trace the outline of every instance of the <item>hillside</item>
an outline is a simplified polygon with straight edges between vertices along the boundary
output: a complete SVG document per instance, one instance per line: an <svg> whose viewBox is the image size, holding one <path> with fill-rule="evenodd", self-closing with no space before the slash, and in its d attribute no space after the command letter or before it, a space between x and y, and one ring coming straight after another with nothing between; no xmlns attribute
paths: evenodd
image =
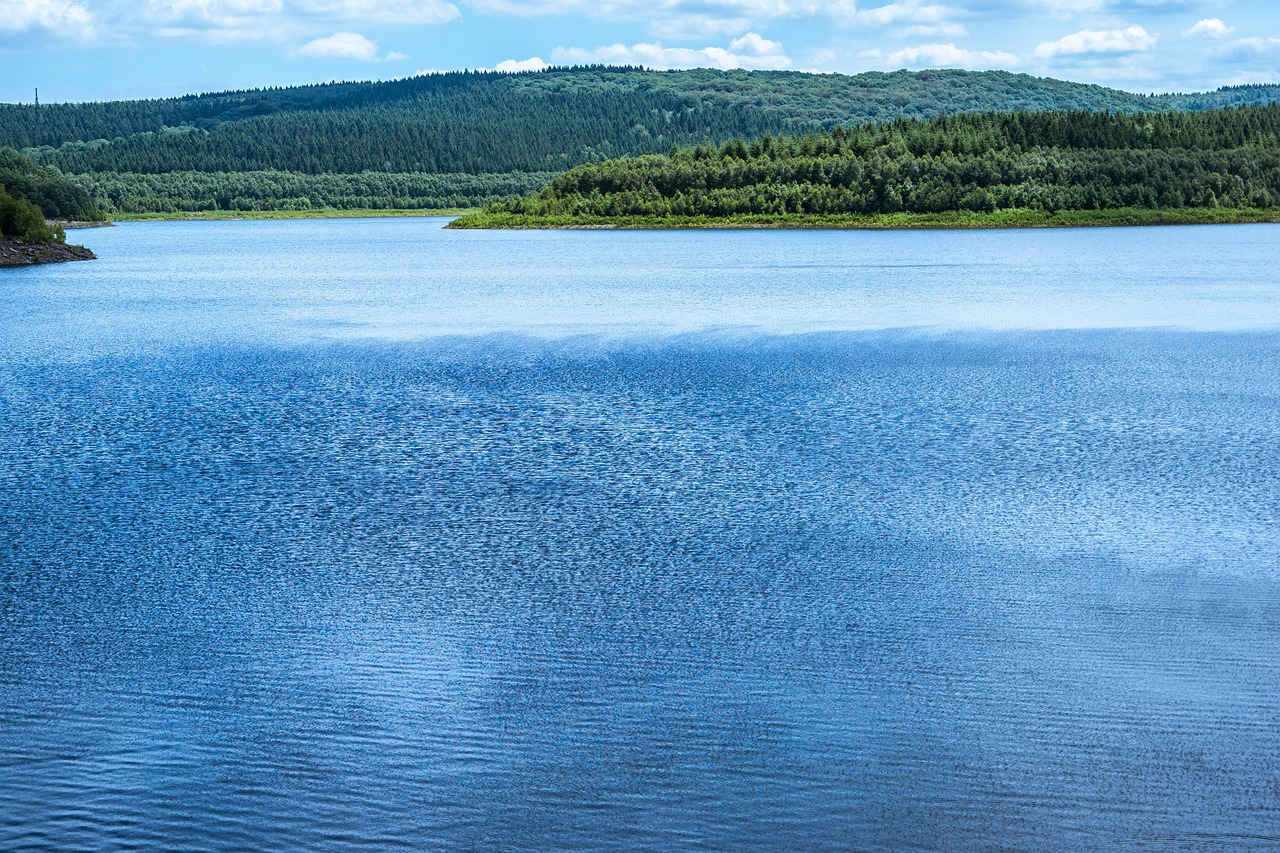
<svg viewBox="0 0 1280 853"><path fill-rule="evenodd" d="M546 183L552 175L578 164L620 156L669 151L671 147L784 134L801 134L843 125L991 110L1097 110L1130 112L1280 101L1280 86L1248 86L1190 95L1150 97L1099 87L1004 72L939 71L822 75L787 72L710 71L657 72L628 68L575 68L521 74L455 73L369 83L346 83L202 95L162 100L32 106L0 105L0 145L12 145L67 174L91 190L108 210L250 209L317 206L448 207L484 203ZM334 181L338 175L361 176L358 180Z"/></svg>
<svg viewBox="0 0 1280 853"><path fill-rule="evenodd" d="M905 214L944 216L931 222L954 224L1005 224L1043 222L1047 214L1090 213L1070 221L1168 221L1131 211L1199 211L1174 217L1173 221L1273 220L1280 215L1280 104L1199 112L1126 114L1076 111L971 114L870 125L806 135L704 146L578 166L536 195L493 205L485 213L456 221L458 227L530 227L613 223L628 225L839 222ZM1121 218L1103 214L1110 211L1130 211Z"/></svg>

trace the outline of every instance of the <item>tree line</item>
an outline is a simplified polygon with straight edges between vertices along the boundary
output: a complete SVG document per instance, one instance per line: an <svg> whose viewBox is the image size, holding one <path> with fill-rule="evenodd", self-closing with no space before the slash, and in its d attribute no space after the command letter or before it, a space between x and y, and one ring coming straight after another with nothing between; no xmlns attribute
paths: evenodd
<svg viewBox="0 0 1280 853"><path fill-rule="evenodd" d="M46 219L83 220L101 220L102 214L85 189L68 180L55 169L43 167L11 148L0 148L0 235L14 237L34 242L64 241L65 237L61 226L46 223Z"/></svg>
<svg viewBox="0 0 1280 853"><path fill-rule="evenodd" d="M501 199L531 193L549 184L557 172L516 172L500 174L449 174L364 172L355 174L310 174L269 170L240 172L171 172L158 174L94 173L70 176L86 189L108 214L133 213L173 213L207 211L298 211L332 209L341 210L431 210L483 207Z"/></svg>
<svg viewBox="0 0 1280 853"><path fill-rule="evenodd" d="M45 105L0 105L0 145L10 144L85 190L94 204L111 213L255 210L446 208L478 206L545 187L551 176L579 164L746 139L800 135L858 124L878 124L992 110L1134 113L1156 109L1201 110L1207 106L1280 100L1280 86L1235 86L1209 93L1151 96L1021 74L948 70L845 75L707 70L658 72L635 68L586 67L513 74L459 72L372 83L342 83L218 93L157 100ZM1087 131L1086 122L1072 120L1071 127Z"/></svg>
<svg viewBox="0 0 1280 853"><path fill-rule="evenodd" d="M561 171L579 163L714 141L809 132L844 125L988 110L1043 110L1140 111L1199 108L1204 102L1280 100L1280 86L1253 86L1191 96L1144 96L1106 88L1005 72L925 71L846 75L705 70L658 72L632 68L563 68L522 74L461 72L374 83L345 83L213 94L170 99L79 104L0 105L0 145L12 145L67 173L127 173L277 171L353 174L366 171L494 174L515 171Z"/></svg>
<svg viewBox="0 0 1280 853"><path fill-rule="evenodd" d="M812 134L674 148L666 155L647 155L582 165L563 174L538 194L491 205L487 213L534 217L728 217L750 215L802 215L982 212L1016 209L1047 211L1102 210L1125 208L1268 208L1280 206L1280 104L1187 113L1026 112L971 114L822 131Z"/></svg>

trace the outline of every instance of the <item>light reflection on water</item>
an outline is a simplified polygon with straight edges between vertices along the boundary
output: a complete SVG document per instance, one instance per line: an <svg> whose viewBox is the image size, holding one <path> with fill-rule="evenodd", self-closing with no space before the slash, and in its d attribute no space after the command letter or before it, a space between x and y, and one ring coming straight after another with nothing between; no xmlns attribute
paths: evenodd
<svg viewBox="0 0 1280 853"><path fill-rule="evenodd" d="M1280 451L1274 294L1261 229L1185 229L997 234L443 234L411 222L130 225L86 239L107 261L6 275L0 353L0 848L145 848L934 849L1274 846L1280 748L1280 594L1275 530ZM1144 277L1128 262L1137 239L1183 253ZM419 233L428 249L375 237Z"/></svg>
<svg viewBox="0 0 1280 853"><path fill-rule="evenodd" d="M413 340L448 335L511 334L562 337L582 334L624 337L721 331L758 334L910 328L947 330L1166 327L1207 330L1275 328L1280 322L1273 271L1280 266L1280 225L973 231L454 232L441 230L439 218L396 220L127 223L114 228L72 233L98 251L101 261L6 272L4 287L21 298L1 308L16 348L62 344L137 352L139 348L196 342L286 344L357 338Z"/></svg>

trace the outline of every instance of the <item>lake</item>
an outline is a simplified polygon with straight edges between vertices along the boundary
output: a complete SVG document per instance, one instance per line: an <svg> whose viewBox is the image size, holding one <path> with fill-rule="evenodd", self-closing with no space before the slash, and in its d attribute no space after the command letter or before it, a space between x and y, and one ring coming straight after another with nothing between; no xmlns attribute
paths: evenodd
<svg viewBox="0 0 1280 853"><path fill-rule="evenodd" d="M1280 836L1280 225L985 231L450 232L439 219L134 223L72 234L102 259L0 273L0 849L941 850L1276 849Z"/></svg>

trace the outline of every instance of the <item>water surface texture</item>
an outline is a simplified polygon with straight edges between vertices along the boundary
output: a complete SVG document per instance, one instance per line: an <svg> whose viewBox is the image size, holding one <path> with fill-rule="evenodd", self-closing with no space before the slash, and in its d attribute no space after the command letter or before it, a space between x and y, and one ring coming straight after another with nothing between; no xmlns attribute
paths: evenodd
<svg viewBox="0 0 1280 853"><path fill-rule="evenodd" d="M137 224L78 234L103 260L0 274L0 849L1045 850L1275 849L1280 843L1280 304L1280 226L977 232L445 232L437 220Z"/></svg>

